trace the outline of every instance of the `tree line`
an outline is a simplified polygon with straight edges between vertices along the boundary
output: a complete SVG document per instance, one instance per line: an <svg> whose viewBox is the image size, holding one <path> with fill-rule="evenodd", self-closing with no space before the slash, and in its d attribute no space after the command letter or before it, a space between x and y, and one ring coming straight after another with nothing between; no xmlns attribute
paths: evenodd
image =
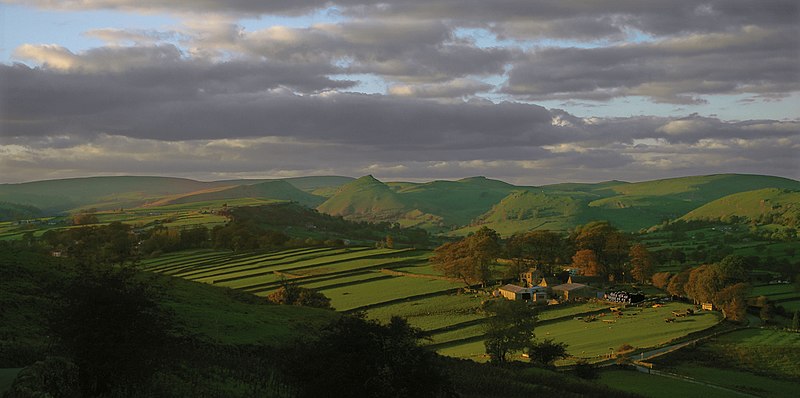
<svg viewBox="0 0 800 398"><path fill-rule="evenodd" d="M515 234L503 242L497 232L487 227L483 227L462 239L444 244L435 249L430 260L436 268L448 276L460 279L467 285L486 284L492 279L492 270L499 257L510 259L510 263L505 272L505 278L517 278L519 274L534 268L546 275L553 275L566 266L577 268L586 276L596 276L608 281L649 281L654 271L654 258L645 245L633 243L633 237L606 222L593 222L574 229L568 234L544 230Z"/></svg>

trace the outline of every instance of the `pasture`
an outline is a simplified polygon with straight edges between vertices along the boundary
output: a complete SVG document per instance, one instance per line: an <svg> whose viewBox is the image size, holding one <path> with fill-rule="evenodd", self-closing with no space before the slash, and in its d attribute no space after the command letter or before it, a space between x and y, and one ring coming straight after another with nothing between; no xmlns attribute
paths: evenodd
<svg viewBox="0 0 800 398"><path fill-rule="evenodd" d="M654 375L643 373L633 370L605 370L600 373L599 382L606 385L628 392L635 393L645 397L657 398L692 397L696 397L701 396L705 398L728 398L731 396L729 392L700 384L658 375Z"/></svg>
<svg viewBox="0 0 800 398"><path fill-rule="evenodd" d="M403 268L416 263L427 264L428 253L405 249L400 250L357 247L341 248L307 248L268 252L253 252L241 254L206 250L189 251L174 253L144 261L143 268L150 271L244 291L265 297L280 287L284 281L289 280L300 286L317 289L329 297L334 308L341 311L354 310L403 300L414 297L439 294L457 290L462 284L433 276L427 279L424 275L412 275L406 276L384 273L380 269Z"/></svg>
<svg viewBox="0 0 800 398"><path fill-rule="evenodd" d="M605 359L610 352L623 344L629 344L637 348L642 348L659 346L690 333L706 329L718 323L721 317L718 312L701 312L693 316L680 319L672 323L665 323L664 319L670 317L673 311L686 309L686 304L671 303L660 308L628 308L621 318L611 317L610 313L592 322L586 322L571 317L559 318L554 322L543 322L535 328L536 338L551 338L558 342L568 343L568 352L573 356L597 361ZM446 334L433 336L434 342L440 344L438 350L441 354L481 360L485 360L485 352L480 329L472 327L457 335L458 339L450 337L456 335L455 331L450 331Z"/></svg>
<svg viewBox="0 0 800 398"><path fill-rule="evenodd" d="M143 261L146 270L213 285L231 288L264 297L277 289L287 280L303 287L314 288L329 297L334 308L344 312L365 311L369 318L386 322L393 316L403 316L414 326L429 332L430 340L426 342L432 349L449 356L484 360L484 315L480 310L481 303L491 297L487 292L460 293L463 283L442 277L427 261L430 252L424 251L350 247L339 248L316 247L267 252L236 253L207 250L197 250L172 253ZM668 324L663 321L675 310L684 310L687 305L674 303L660 308L628 308L621 318L614 318L606 309L610 306L602 303L581 303L540 307L536 336L540 338L548 338L567 343L573 356L602 361L611 349L626 343L638 348L658 346L690 333L708 328L719 322L719 313L703 312ZM601 313L595 322L585 322L576 318Z"/></svg>

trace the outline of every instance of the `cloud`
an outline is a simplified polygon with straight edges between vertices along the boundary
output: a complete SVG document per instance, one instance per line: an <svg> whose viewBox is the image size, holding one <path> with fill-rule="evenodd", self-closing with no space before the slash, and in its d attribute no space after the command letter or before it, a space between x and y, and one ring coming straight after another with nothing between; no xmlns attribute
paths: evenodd
<svg viewBox="0 0 800 398"><path fill-rule="evenodd" d="M629 44L595 48L544 48L531 51L527 58L514 63L503 92L529 99L580 99L601 100L634 95L650 97L657 102L689 104L703 102L701 96L717 94L762 93L788 93L800 90L797 62L800 56L797 40L800 29L793 28L777 31L750 27L727 33L701 34L638 44Z"/></svg>
<svg viewBox="0 0 800 398"><path fill-rule="evenodd" d="M459 78L447 82L412 85L396 85L389 87L388 94L397 96L401 96L425 98L456 98L472 96L479 92L483 92L490 91L495 86L483 82L471 79Z"/></svg>
<svg viewBox="0 0 800 398"><path fill-rule="evenodd" d="M104 28L84 32L107 45L78 52L58 44L24 44L13 51L18 64L0 64L0 166L4 180L107 173L176 174L203 178L327 173L357 175L370 171L395 178L453 178L482 174L528 183L621 178L633 180L728 171L774 174L798 178L798 115L788 113L783 120L728 120L691 113L701 109L717 111L720 95L737 95L774 101L782 108L800 92L798 5L796 1L729 0L649 2L547 0L325 1L169 1L97 0L67 1L34 0L23 4L62 10L108 9L141 13L171 12L179 17L180 25L158 30ZM647 116L595 117L546 108L529 102L542 100L585 101L595 105L625 96L636 102L683 104L684 117ZM279 15L309 16L313 13L337 13L324 23L258 28L242 19ZM626 115L625 105L610 113Z"/></svg>

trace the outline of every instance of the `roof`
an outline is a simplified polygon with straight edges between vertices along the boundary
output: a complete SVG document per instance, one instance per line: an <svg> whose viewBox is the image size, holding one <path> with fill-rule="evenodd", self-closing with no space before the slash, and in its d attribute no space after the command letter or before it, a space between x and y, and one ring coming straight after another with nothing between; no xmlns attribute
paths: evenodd
<svg viewBox="0 0 800 398"><path fill-rule="evenodd" d="M555 286L561 283L558 279L559 278L551 277L545 277L544 279L543 277L539 284L541 286Z"/></svg>
<svg viewBox="0 0 800 398"><path fill-rule="evenodd" d="M556 286L552 287L553 290L557 290L570 291L576 290L589 287L588 285L577 283L565 283L567 284L563 284Z"/></svg>
<svg viewBox="0 0 800 398"><path fill-rule="evenodd" d="M515 293L519 293L528 292L528 289L523 287L511 284L508 284L501 287L500 286L500 290L503 290Z"/></svg>

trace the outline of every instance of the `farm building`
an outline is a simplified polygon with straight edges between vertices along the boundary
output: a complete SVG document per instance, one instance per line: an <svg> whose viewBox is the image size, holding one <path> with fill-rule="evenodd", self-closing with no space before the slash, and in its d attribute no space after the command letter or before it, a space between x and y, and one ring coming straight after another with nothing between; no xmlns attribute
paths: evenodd
<svg viewBox="0 0 800 398"><path fill-rule="evenodd" d="M520 273L520 281L523 286L530 287L537 286L542 279L541 272L535 269L531 268L526 272Z"/></svg>
<svg viewBox="0 0 800 398"><path fill-rule="evenodd" d="M552 287L552 291L554 296L568 301L583 298L593 298L596 296L595 289L586 285L578 283L567 283Z"/></svg>
<svg viewBox="0 0 800 398"><path fill-rule="evenodd" d="M531 289L511 284L507 284L499 288L499 291L502 296L509 300L520 300L529 301L533 298L530 290Z"/></svg>
<svg viewBox="0 0 800 398"><path fill-rule="evenodd" d="M547 288L551 288L554 286L560 285L561 283L558 278L552 277L543 277L545 278L541 278L541 280L538 285L538 286Z"/></svg>

